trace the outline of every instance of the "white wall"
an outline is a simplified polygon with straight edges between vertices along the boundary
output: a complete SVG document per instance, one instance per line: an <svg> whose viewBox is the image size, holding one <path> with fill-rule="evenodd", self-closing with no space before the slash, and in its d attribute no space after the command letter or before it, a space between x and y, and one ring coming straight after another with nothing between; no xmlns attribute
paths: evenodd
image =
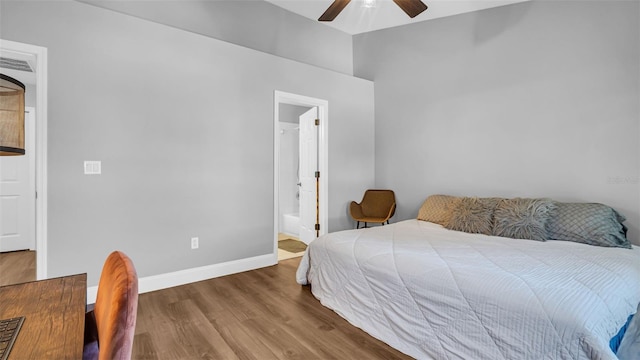
<svg viewBox="0 0 640 360"><path fill-rule="evenodd" d="M423 200L430 194L443 193L472 196L550 197L560 201L600 202L614 207L626 216L630 240L640 245L639 157L640 131L640 2L633 1L532 1L354 36L354 74L375 81L376 141L376 187L395 189L398 200L398 219L414 218Z"/></svg>
<svg viewBox="0 0 640 360"><path fill-rule="evenodd" d="M345 208L348 200L360 196L362 188L370 185L374 175L373 120L373 83L189 32L77 2L61 1L4 2L0 2L0 37L48 48L49 71L48 158L49 191L48 276L88 272L88 285L96 285L104 259L112 249L124 250L135 262L139 276L144 277L273 253L273 103L275 90L325 99L329 101L329 231L350 227ZM82 170L83 160L102 160L102 176L84 176ZM200 250L190 249L190 237L200 236Z"/></svg>

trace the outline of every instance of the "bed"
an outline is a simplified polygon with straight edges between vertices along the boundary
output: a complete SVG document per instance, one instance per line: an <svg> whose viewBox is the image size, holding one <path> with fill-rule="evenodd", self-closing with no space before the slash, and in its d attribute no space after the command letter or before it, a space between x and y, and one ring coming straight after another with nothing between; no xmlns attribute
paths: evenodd
<svg viewBox="0 0 640 360"><path fill-rule="evenodd" d="M298 283L311 285L312 294L325 306L333 310L354 325L410 356L420 359L617 359L612 342L621 339L626 326L637 327L640 320L631 316L638 311L640 300L640 247L633 246L629 248L596 246L572 241L539 241L452 230L433 222L414 219L374 228L342 231L325 235L310 243L296 273ZM626 353L638 354L627 348ZM634 339L622 340L632 344Z"/></svg>

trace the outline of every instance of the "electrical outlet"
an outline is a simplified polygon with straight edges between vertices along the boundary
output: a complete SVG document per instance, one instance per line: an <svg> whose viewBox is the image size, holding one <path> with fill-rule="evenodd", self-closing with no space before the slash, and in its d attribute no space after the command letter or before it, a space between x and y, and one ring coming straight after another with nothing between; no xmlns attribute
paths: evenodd
<svg viewBox="0 0 640 360"><path fill-rule="evenodd" d="M191 249L198 249L199 245L199 238L197 237L192 237L191 240Z"/></svg>

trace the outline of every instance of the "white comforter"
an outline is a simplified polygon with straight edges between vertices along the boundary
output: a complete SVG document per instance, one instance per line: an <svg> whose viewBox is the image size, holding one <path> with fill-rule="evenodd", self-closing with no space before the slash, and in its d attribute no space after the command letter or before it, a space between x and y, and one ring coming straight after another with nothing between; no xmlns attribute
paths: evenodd
<svg viewBox="0 0 640 360"><path fill-rule="evenodd" d="M314 296L354 325L403 352L419 359L536 359L617 359L609 347L609 341L636 310L640 301L640 248L626 249L600 247L561 241L537 242L471 234L447 230L436 224L415 220L407 220L395 224L366 229L341 231L323 236L312 242L305 253L297 272L297 281L301 284L311 283Z"/></svg>

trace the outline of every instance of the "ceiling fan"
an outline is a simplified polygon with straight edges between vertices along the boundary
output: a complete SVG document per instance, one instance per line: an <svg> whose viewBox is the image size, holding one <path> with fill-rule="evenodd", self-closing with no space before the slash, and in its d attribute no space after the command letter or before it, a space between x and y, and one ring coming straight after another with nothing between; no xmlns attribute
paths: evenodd
<svg viewBox="0 0 640 360"><path fill-rule="evenodd" d="M413 18L422 12L427 9L427 5L420 0L392 0L411 18ZM334 20L337 16L346 6L351 0L335 0L329 7L321 16L317 21L330 21Z"/></svg>

